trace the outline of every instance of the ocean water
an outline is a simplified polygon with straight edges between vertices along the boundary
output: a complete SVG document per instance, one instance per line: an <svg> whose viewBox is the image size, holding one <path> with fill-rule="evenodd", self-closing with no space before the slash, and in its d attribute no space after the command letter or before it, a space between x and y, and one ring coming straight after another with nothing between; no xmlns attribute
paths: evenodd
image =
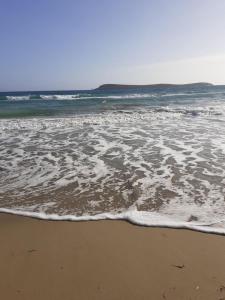
<svg viewBox="0 0 225 300"><path fill-rule="evenodd" d="M45 219L69 220L125 219L137 224L149 226L163 226L193 229L210 232L225 233L225 86L199 86L193 87L146 89L68 91L0 93L0 211L37 217Z"/></svg>

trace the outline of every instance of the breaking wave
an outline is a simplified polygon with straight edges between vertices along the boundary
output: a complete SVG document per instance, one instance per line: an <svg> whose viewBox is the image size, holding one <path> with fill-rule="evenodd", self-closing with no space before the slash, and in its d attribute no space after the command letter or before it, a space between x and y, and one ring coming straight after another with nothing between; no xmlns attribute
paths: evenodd
<svg viewBox="0 0 225 300"><path fill-rule="evenodd" d="M12 96L8 96L2 97L2 100L16 101L37 100L74 100L103 99L136 99L149 98L156 97L156 95L152 94L141 94L135 93L135 94L115 95L111 95L99 96L97 93L96 95L90 94L72 94L74 95L66 94L50 94L30 95Z"/></svg>

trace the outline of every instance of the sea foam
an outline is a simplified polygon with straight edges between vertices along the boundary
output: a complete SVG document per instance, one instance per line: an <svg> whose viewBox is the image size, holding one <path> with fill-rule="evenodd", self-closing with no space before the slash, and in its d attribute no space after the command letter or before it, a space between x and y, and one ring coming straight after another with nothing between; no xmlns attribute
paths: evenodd
<svg viewBox="0 0 225 300"><path fill-rule="evenodd" d="M121 105L119 109L81 114L68 117L13 119L0 119L0 169L0 211L53 220L75 220L124 219L136 224L148 226L162 226L178 228L189 228L209 232L224 233L225 227L224 217L225 213L225 138L223 133L225 118L225 104L215 99L211 101L185 101L180 104L167 102L160 105L127 107Z"/></svg>
<svg viewBox="0 0 225 300"><path fill-rule="evenodd" d="M34 212L11 209L0 208L0 212L14 215L34 218L43 220L56 221L87 221L110 220L124 220L136 225L151 227L173 228L176 229L187 229L194 230L207 233L225 234L225 229L219 226L222 222L225 223L225 220L219 221L215 223L202 224L197 222L192 222L192 223L173 220L165 216L152 212L130 210L120 214L106 213L98 214L93 216L87 215L80 216L70 215L66 215L62 216L55 214L48 214L41 212Z"/></svg>

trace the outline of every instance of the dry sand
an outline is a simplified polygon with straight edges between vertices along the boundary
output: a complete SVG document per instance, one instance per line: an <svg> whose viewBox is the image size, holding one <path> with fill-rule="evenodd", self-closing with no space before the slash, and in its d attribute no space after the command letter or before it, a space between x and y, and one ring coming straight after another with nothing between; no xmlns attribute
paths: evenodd
<svg viewBox="0 0 225 300"><path fill-rule="evenodd" d="M41 299L45 300L100 299L108 300L115 299L147 299L188 300L201 299L220 300L225 299L225 236L219 236L183 230L138 227L122 221L72 222L57 222L43 221L4 214L0 214L0 299L7 300L21 299L26 300Z"/></svg>

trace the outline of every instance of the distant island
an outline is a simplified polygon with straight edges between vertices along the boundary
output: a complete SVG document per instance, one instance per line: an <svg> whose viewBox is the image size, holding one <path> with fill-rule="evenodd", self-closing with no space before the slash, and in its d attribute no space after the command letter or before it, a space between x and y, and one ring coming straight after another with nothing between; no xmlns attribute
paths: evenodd
<svg viewBox="0 0 225 300"><path fill-rule="evenodd" d="M97 88L94 90L104 90L123 89L133 89L144 88L148 89L150 88L154 89L161 88L173 88L180 87L178 88L189 87L204 87L213 86L213 84L205 82L196 82L198 83L179 84L154 84L142 85L116 84L105 84L101 85Z"/></svg>

